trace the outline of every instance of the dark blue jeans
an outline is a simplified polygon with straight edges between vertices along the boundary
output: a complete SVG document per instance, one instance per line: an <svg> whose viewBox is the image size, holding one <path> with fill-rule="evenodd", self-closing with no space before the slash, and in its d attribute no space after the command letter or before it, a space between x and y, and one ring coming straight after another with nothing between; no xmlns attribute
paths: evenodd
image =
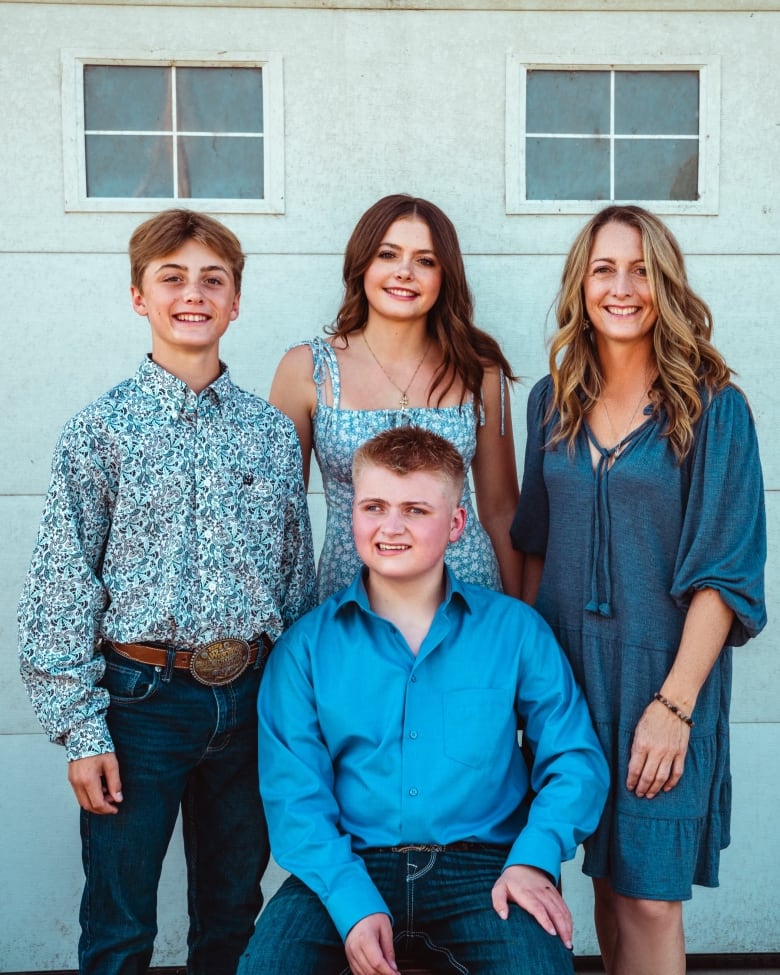
<svg viewBox="0 0 780 975"><path fill-rule="evenodd" d="M503 868L506 852L492 846L480 850L435 852L369 852L364 857L369 873L393 914L396 961L402 972L405 964L423 965L438 973L464 973L474 975L573 975L572 955L558 937L549 935L526 911L512 904L508 920L502 921L491 906L491 890ZM237 975L278 975L289 972L298 975L349 975L342 940L317 895L293 876L284 883L259 918L255 932L241 960Z"/></svg>
<svg viewBox="0 0 780 975"><path fill-rule="evenodd" d="M189 933L187 970L190 975L234 975L237 961L249 938L262 903L260 881L269 857L267 831L258 790L256 702L260 672L251 668L229 685L209 688L197 682L188 672L136 663L110 651L104 683L112 695L107 719L115 745L124 798L116 815L81 814L82 856L86 881L81 906L80 972L84 975L139 975L148 971L156 932L157 891L163 860L181 807L188 878Z"/></svg>

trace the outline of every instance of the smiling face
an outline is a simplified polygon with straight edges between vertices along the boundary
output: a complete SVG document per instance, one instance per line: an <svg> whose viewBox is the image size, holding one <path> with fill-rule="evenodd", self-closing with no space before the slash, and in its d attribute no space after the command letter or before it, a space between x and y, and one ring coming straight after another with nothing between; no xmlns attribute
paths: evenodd
<svg viewBox="0 0 780 975"><path fill-rule="evenodd" d="M239 314L239 296L236 292L233 275L226 261L205 245L191 238L174 252L150 261L143 274L141 287L131 286L132 305L137 313L148 318L152 333L152 354L155 362L172 372L183 357L198 355L218 361L218 344L229 325Z"/></svg>
<svg viewBox="0 0 780 975"><path fill-rule="evenodd" d="M657 313L651 293L645 265L640 230L622 223L612 222L604 225L595 236L583 285L586 309L598 344L605 342L634 343L651 342L651 333L657 319Z"/></svg>
<svg viewBox="0 0 780 975"><path fill-rule="evenodd" d="M425 318L439 296L442 280L442 273L439 261L435 253L429 227L424 221L414 218L401 218L390 225L363 277L363 285L369 308L369 315L391 320L411 321Z"/></svg>
<svg viewBox="0 0 780 975"><path fill-rule="evenodd" d="M440 581L444 554L449 543L458 540L465 526L466 512L460 505L457 487L444 475L437 472L421 471L400 475L376 464L367 463L356 472L353 511L353 532L358 553L371 574L389 580L423 582L427 580Z"/></svg>

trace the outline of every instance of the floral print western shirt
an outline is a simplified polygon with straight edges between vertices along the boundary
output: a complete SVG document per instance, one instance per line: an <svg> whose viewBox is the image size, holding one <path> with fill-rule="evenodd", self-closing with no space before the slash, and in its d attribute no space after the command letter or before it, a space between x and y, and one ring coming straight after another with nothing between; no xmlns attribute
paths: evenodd
<svg viewBox="0 0 780 975"><path fill-rule="evenodd" d="M69 760L114 750L105 717L110 695L99 684L105 665L100 648L103 640L126 642L161 641L184 647L231 636L251 640L266 632L272 640L314 604L314 569L311 532L298 442L293 423L264 400L234 386L225 367L217 380L198 394L147 358L132 378L115 387L68 422L57 445L38 538L19 608L19 647L22 675L39 719L52 740L65 745Z"/></svg>

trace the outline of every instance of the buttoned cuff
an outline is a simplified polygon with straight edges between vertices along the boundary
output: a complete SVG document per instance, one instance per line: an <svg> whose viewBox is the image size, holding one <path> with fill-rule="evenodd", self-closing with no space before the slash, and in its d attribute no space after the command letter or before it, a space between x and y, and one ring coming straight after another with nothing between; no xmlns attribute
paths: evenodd
<svg viewBox="0 0 780 975"><path fill-rule="evenodd" d="M115 751L114 744L108 729L105 714L98 714L87 719L69 732L64 741L68 761L72 761L87 757Z"/></svg>
<svg viewBox="0 0 780 975"><path fill-rule="evenodd" d="M349 883L341 886L328 897L325 905L342 939L345 940L352 927L362 919L372 914L379 913L387 914L393 920L390 910L367 873L362 878L356 877L351 879Z"/></svg>
<svg viewBox="0 0 780 975"><path fill-rule="evenodd" d="M567 859L562 851L560 842L553 836L541 832L532 828L526 828L514 843L505 863L505 867L513 865L524 865L534 867L543 871L552 877L555 883L559 881L562 859Z"/></svg>

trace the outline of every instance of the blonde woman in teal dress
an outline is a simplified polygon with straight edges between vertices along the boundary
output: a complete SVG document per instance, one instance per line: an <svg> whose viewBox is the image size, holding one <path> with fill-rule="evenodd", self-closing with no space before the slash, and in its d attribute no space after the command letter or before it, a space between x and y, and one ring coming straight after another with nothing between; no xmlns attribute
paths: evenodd
<svg viewBox="0 0 780 975"><path fill-rule="evenodd" d="M720 851L728 844L731 803L728 720L733 648L757 634L765 624L763 577L766 548L762 478L753 419L744 395L730 381L731 371L711 343L711 315L705 303L689 288L680 246L662 222L642 208L611 206L595 216L578 235L566 260L557 307L558 330L551 345L550 374L533 388L528 403L528 437L521 500L512 529L513 542L524 554L524 595L552 626L583 688L612 773L612 791L596 834L587 841L583 870L593 878L597 932L607 975L681 975L686 971L682 902L691 897L691 885L717 886Z"/></svg>
<svg viewBox="0 0 780 975"><path fill-rule="evenodd" d="M474 325L472 303L456 231L447 216L432 203L400 193L380 199L360 219L347 245L344 261L344 300L328 334L290 348L279 364L268 398L294 421L300 440L307 483L312 450L321 469L327 509L326 533L318 569L319 600L348 585L360 565L351 535L352 455L360 444L382 430L404 423L428 428L451 440L460 451L473 480L478 518L467 486L462 503L467 509L467 527L445 559L459 578L519 596L522 558L513 548L508 533L519 494L507 386L514 376L496 341Z"/></svg>

